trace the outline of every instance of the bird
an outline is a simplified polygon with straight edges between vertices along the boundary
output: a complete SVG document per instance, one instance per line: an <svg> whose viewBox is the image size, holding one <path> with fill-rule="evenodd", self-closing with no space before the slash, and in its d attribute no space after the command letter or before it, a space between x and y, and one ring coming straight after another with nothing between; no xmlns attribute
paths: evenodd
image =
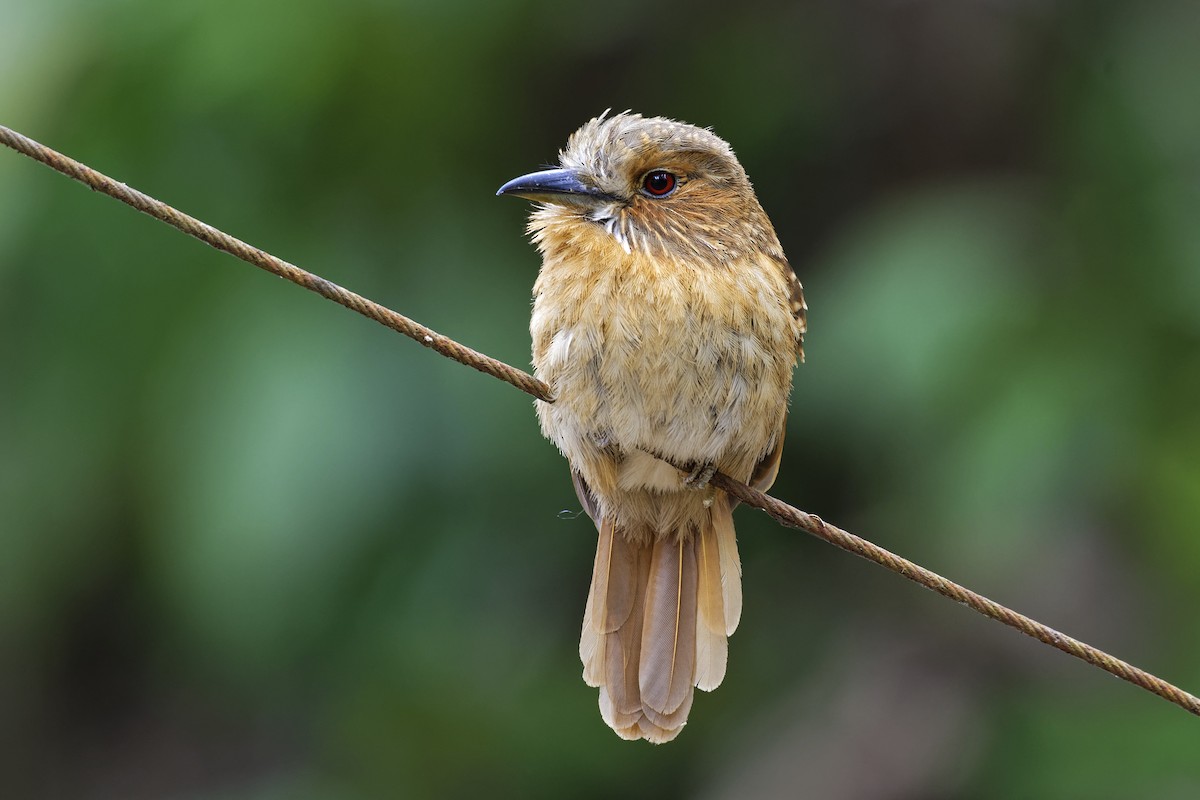
<svg viewBox="0 0 1200 800"><path fill-rule="evenodd" d="M535 201L527 231L543 258L534 286L530 327L534 371L552 390L553 402L535 401L541 432L566 456L578 499L597 528L597 549L579 644L584 681L598 690L601 717L621 738L662 744L675 738L687 722L696 689L713 691L725 678L729 638L738 625L742 607L741 571L732 513L738 502L708 483L715 470L765 491L778 474L795 366L802 359L807 310L802 287L731 146L710 130L669 119L606 111L578 128L559 154L559 165L507 181L496 193Z"/></svg>

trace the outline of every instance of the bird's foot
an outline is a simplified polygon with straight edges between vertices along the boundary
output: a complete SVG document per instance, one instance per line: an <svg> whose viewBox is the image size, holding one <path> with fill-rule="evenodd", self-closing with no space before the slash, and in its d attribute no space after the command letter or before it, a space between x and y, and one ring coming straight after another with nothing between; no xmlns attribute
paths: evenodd
<svg viewBox="0 0 1200 800"><path fill-rule="evenodd" d="M717 470L716 465L712 463L697 464L688 475L682 480L685 487L695 490L703 490L707 488L710 480Z"/></svg>

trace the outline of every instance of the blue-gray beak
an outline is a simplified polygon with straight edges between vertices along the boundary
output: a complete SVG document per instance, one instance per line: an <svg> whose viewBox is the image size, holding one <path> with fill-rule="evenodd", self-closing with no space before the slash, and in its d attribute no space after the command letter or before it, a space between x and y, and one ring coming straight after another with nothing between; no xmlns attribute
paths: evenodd
<svg viewBox="0 0 1200 800"><path fill-rule="evenodd" d="M592 206L605 202L611 202L614 198L594 187L582 182L575 171L568 169L550 169L529 174L516 178L504 184L497 192L498 196L511 195L539 202Z"/></svg>

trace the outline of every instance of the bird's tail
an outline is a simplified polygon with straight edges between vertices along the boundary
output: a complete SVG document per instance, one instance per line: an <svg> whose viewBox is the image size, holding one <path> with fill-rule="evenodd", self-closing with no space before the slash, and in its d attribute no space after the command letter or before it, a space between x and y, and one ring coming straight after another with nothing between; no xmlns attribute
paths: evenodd
<svg viewBox="0 0 1200 800"><path fill-rule="evenodd" d="M693 528L665 536L629 535L608 518L600 519L598 547L580 643L584 680L599 689L599 704L604 721L623 738L663 743L675 738L686 722L696 687L709 692L723 681L727 660L727 640L738 624L742 604L739 563L730 500L718 493L699 529Z"/></svg>

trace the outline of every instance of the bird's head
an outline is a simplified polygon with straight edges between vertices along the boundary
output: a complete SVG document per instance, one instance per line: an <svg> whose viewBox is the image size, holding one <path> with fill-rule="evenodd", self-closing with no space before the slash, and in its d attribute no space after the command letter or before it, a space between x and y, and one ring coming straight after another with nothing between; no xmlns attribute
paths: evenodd
<svg viewBox="0 0 1200 800"><path fill-rule="evenodd" d="M563 232L602 234L628 253L727 263L754 252L782 258L782 251L771 224L756 199L750 181L728 144L709 130L663 118L647 118L629 112L592 119L572 135L560 156L560 166L513 179L500 188L498 194L527 198L542 204L531 219L530 230L543 243L550 230L567 226Z"/></svg>

